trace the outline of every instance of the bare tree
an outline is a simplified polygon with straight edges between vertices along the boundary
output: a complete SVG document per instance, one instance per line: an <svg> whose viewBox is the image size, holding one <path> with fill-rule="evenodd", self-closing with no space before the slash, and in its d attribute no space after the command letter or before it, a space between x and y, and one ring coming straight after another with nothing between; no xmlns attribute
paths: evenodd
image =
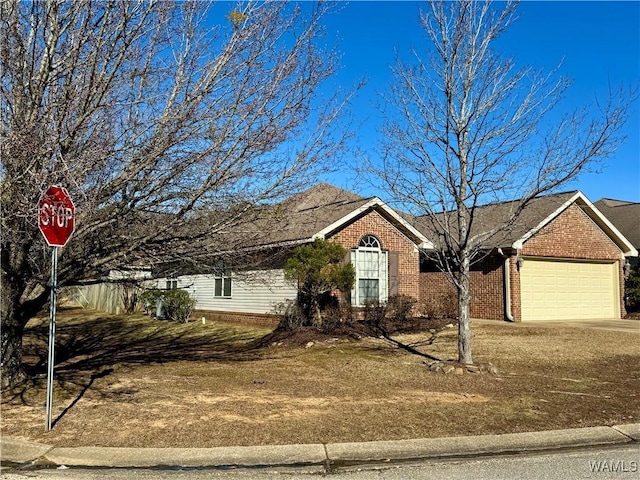
<svg viewBox="0 0 640 480"><path fill-rule="evenodd" d="M276 1L238 3L231 11L228 4L215 5L203 2L53 0L26 2L10 0L0 2L0 139L2 307L1 312L2 386L14 384L24 375L21 365L23 331L27 321L46 304L49 293L49 251L38 233L36 205L39 197L50 183L67 187L77 207L76 233L61 253L58 285L65 286L102 278L111 270L153 261L203 262L207 253L234 247L217 241L220 235L250 217L251 209L287 195L306 185L344 145L346 128L337 129L348 95L339 93L319 100L319 86L336 71L336 52L321 48L322 19L329 9L324 4L298 6Z"/></svg>
<svg viewBox="0 0 640 480"><path fill-rule="evenodd" d="M390 196L427 222L436 249L432 254L440 269L448 274L457 291L459 320L458 353L460 363L472 363L469 323L469 273L471 264L486 255L487 241L506 234L518 220L518 216L533 198L576 178L582 171L611 154L623 139L618 134L626 119L629 102L623 95L611 94L605 105L599 105L597 114L588 108L568 114L557 113L570 82L555 72L542 73L529 68L517 68L512 60L499 55L494 49L495 42L515 18L516 2L499 3L467 1L445 2L433 1L427 14L421 14L421 24L431 41L424 54L413 50L412 62L404 63L399 59L394 70L395 78L388 100L393 109L385 118L382 167L371 165ZM502 200L515 200L501 225L488 227L479 224L475 209L480 205Z"/></svg>

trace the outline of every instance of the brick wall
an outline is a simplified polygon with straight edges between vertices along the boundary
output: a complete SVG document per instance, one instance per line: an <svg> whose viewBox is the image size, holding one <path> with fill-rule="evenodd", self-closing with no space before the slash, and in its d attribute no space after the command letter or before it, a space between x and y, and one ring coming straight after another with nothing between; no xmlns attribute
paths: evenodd
<svg viewBox="0 0 640 480"><path fill-rule="evenodd" d="M524 256L596 260L618 261L621 314L625 315L624 302L624 280L622 255L620 250L602 230L584 212L578 205L571 206L526 242L520 254ZM505 318L503 286L503 257L497 256L488 257L472 269L470 281L471 287L471 300L470 313L472 317L501 320ZM431 310L447 311L450 296L455 296L455 289L445 274L438 272L420 272L420 302ZM511 256L508 263L510 275L511 311L515 321L521 321L520 277L515 256Z"/></svg>
<svg viewBox="0 0 640 480"><path fill-rule="evenodd" d="M511 307L511 312L515 321L521 321L521 312L520 277L517 264L517 258L513 256L509 258L510 285Z"/></svg>
<svg viewBox="0 0 640 480"><path fill-rule="evenodd" d="M503 270L504 260L500 255L493 255L486 258L478 264L471 267L470 278L471 301L470 310L471 317L476 318L504 320L504 299L503 282L504 274Z"/></svg>
<svg viewBox="0 0 640 480"><path fill-rule="evenodd" d="M419 299L419 253L414 243L376 211L372 211L356 220L334 235L331 239L337 241L347 249L357 248L362 237L367 234L372 234L380 240L382 249L398 253L398 293Z"/></svg>
<svg viewBox="0 0 640 480"><path fill-rule="evenodd" d="M609 260L618 262L620 293L620 310L623 317L626 313L624 306L624 287L623 256L620 250L615 244L593 221L580 207L574 204L569 207L554 220L525 242L521 251L521 256L531 256L593 260ZM521 320L521 313L519 279L519 273L514 264L511 271L512 283L512 310L517 320Z"/></svg>
<svg viewBox="0 0 640 480"><path fill-rule="evenodd" d="M216 321L259 326L271 328L275 328L278 324L280 319L277 315L273 314L242 313L238 312L214 311L208 310L193 310L191 317L193 321L201 321L202 316L208 321Z"/></svg>
<svg viewBox="0 0 640 480"><path fill-rule="evenodd" d="M615 244L593 221L580 207L574 204L569 207L549 224L524 243L521 253L523 255L583 259L598 259L621 260L621 251Z"/></svg>
<svg viewBox="0 0 640 480"><path fill-rule="evenodd" d="M470 293L471 297L470 312L471 317L500 320L504 319L504 313L502 257L495 255L486 258L471 267L470 278ZM441 272L420 272L420 295L419 299L426 315L446 315L457 314L457 294L454 286L450 281L447 275ZM453 302L454 311L451 312Z"/></svg>

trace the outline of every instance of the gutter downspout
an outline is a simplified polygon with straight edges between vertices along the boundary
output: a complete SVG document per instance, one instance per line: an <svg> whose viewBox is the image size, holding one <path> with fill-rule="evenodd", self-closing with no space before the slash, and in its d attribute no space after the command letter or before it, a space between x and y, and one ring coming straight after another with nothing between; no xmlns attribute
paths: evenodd
<svg viewBox="0 0 640 480"><path fill-rule="evenodd" d="M504 258L503 269L503 285L504 303L505 317L507 321L511 322L515 322L512 312L511 307L511 298L510 277L509 256L505 255L502 249L498 247L497 252Z"/></svg>

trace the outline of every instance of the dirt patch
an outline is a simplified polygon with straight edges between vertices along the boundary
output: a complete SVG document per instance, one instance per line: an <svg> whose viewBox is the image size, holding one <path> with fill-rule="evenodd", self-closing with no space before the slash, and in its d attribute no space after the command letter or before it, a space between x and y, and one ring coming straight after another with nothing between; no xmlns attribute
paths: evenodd
<svg viewBox="0 0 640 480"><path fill-rule="evenodd" d="M494 363L498 375L445 375L429 372L427 355L449 363L456 360L456 328L391 335L391 339L367 336L300 334L295 340L277 347L277 335L258 346L270 332L263 328L213 322L184 324L154 321L147 318L100 315L79 310L63 310L58 317L58 349L53 408L55 423L52 432L44 433L46 382L46 318L29 324L25 340L32 381L14 390L2 392L1 423L3 435L17 435L60 446L206 447L219 446L359 441L501 433L638 422L640 418L640 335L578 328L518 326L506 323L472 325L474 359L478 364Z"/></svg>

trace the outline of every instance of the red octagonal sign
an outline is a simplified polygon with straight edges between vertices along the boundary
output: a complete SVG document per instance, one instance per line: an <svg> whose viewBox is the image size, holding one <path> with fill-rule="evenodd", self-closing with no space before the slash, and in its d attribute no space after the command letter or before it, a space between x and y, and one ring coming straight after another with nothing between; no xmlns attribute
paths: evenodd
<svg viewBox="0 0 640 480"><path fill-rule="evenodd" d="M39 216L38 225L49 246L59 247L64 246L71 236L75 228L75 207L66 189L55 185L49 187L39 200L38 207Z"/></svg>

